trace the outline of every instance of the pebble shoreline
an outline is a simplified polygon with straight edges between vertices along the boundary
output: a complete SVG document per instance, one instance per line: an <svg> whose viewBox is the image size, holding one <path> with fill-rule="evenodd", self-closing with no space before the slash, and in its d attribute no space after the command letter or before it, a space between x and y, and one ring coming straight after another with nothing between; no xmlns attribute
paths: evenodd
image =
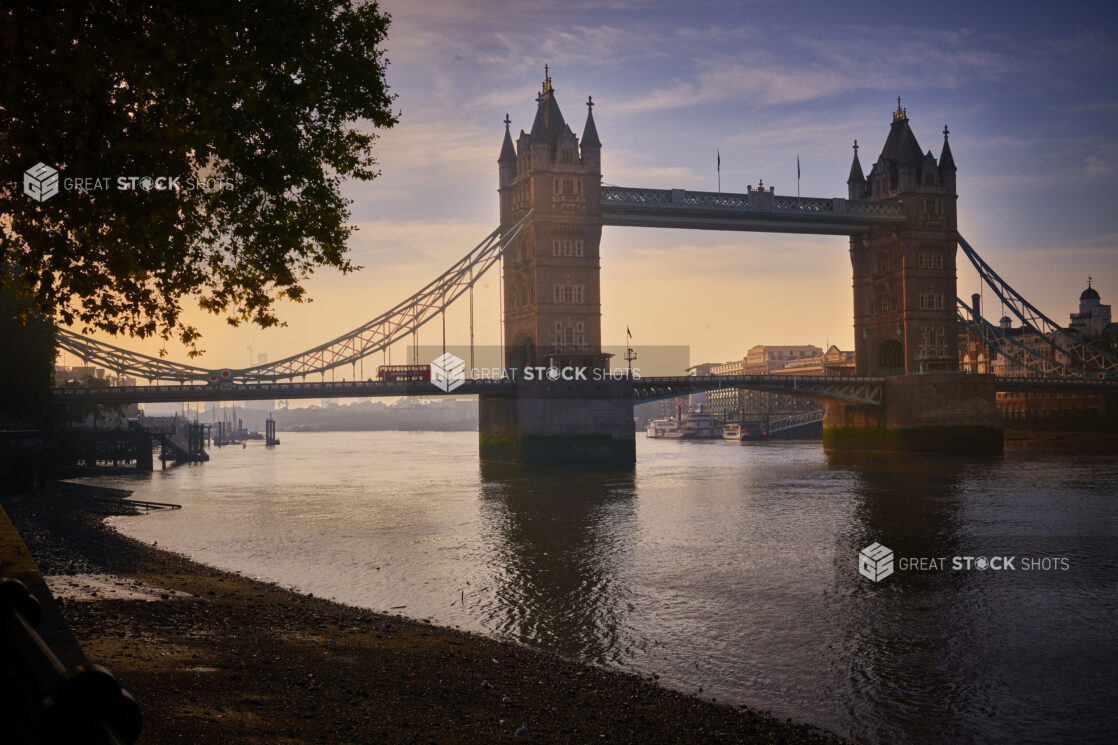
<svg viewBox="0 0 1118 745"><path fill-rule="evenodd" d="M59 598L64 615L91 661L108 666L139 702L146 718L140 743L285 743L481 743L514 742L581 743L843 743L820 729L671 691L632 674L591 666L512 643L338 604L211 568L130 539L105 526L91 498L96 489L51 486L38 495L6 498L2 504L45 576L111 575L143 592L102 592L92 583L73 599Z"/></svg>

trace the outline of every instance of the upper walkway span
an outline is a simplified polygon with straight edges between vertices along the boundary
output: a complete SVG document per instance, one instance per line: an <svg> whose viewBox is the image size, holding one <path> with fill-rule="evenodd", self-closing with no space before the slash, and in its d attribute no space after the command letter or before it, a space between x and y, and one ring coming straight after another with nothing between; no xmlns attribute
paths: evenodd
<svg viewBox="0 0 1118 745"><path fill-rule="evenodd" d="M866 233L875 226L895 226L905 223L907 219L899 202L784 196L768 191L750 191L746 193L695 192L678 189L650 189L602 186L600 207L603 225L638 227L679 228L834 235L847 236Z"/></svg>

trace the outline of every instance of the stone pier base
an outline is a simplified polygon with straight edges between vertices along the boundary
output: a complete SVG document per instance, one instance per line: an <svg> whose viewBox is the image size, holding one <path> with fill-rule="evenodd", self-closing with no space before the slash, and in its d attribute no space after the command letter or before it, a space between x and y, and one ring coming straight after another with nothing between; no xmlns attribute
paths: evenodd
<svg viewBox="0 0 1118 745"><path fill-rule="evenodd" d="M479 451L481 461L538 464L571 464L626 465L635 463L635 441L632 383L625 381L613 382L520 382L511 393L480 394L479 399Z"/></svg>
<svg viewBox="0 0 1118 745"><path fill-rule="evenodd" d="M977 453L1001 453L1003 449L1003 431L996 403L996 387L994 376L943 373L890 377L885 380L882 406L870 406L832 402L827 404L823 425L824 446L832 450L878 450Z"/></svg>

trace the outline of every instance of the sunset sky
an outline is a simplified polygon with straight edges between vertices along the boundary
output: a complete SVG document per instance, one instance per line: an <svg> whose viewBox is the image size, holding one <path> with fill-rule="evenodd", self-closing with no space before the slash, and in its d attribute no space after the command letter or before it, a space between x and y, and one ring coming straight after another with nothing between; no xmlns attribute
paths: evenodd
<svg viewBox="0 0 1118 745"><path fill-rule="evenodd" d="M580 135L590 94L601 140L605 184L714 191L716 150L721 152L723 191L740 191L762 179L780 194L796 194L796 156L801 159L803 196L843 196L855 137L867 171L884 142L899 94L921 147L939 156L946 122L958 171L960 231L1006 279L1054 319L1065 325L1090 274L1105 303L1118 303L1118 40L1116 11L1106 3L1014 3L987 10L978 3L725 3L442 0L389 0L388 80L402 116L376 145L383 176L347 187L359 231L351 241L354 260L366 268L347 277L325 272L309 282L312 305L282 307L286 329L230 328L216 317L193 314L204 333L202 366L247 366L250 348L275 360L349 331L412 293L470 249L498 224L497 160L507 111L515 133L530 127L545 62L567 121ZM690 345L692 363L738 358L753 344L853 344L851 277L845 238L742 233L605 228L602 241L603 341L622 345L627 325L638 345ZM496 344L499 330L495 273L478 295L477 343ZM449 335L459 344L467 339L465 308L448 316ZM961 262L958 291L965 297L978 288L973 269ZM159 346L115 339L122 346L150 352ZM169 344L170 358L186 361L182 348ZM436 344L436 327L419 339Z"/></svg>

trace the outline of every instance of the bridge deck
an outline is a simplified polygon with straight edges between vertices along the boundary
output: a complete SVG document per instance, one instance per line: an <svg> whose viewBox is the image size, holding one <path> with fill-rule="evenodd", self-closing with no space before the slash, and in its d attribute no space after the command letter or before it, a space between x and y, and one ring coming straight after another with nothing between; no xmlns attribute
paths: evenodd
<svg viewBox="0 0 1118 745"><path fill-rule="evenodd" d="M58 403L95 404L269 400L419 396L461 396L514 391L514 384L507 380L470 380L448 393L425 381L336 381L285 383L237 383L229 385L179 384L96 388L55 388L54 397ZM880 404L883 377L800 376L788 375L747 375L743 376L680 376L635 378L631 380L636 401L648 401L711 390L744 388L803 396L809 398L872 404ZM1118 392L1118 381L1080 379L997 378L998 391L1083 391Z"/></svg>
<svg viewBox="0 0 1118 745"><path fill-rule="evenodd" d="M691 192L679 189L645 189L622 187L603 187L600 204L604 225L681 228L840 235L851 235L868 232L871 227L881 225L892 226L906 222L906 218L899 203L849 200L840 198L817 198L782 196L764 192L734 193Z"/></svg>

